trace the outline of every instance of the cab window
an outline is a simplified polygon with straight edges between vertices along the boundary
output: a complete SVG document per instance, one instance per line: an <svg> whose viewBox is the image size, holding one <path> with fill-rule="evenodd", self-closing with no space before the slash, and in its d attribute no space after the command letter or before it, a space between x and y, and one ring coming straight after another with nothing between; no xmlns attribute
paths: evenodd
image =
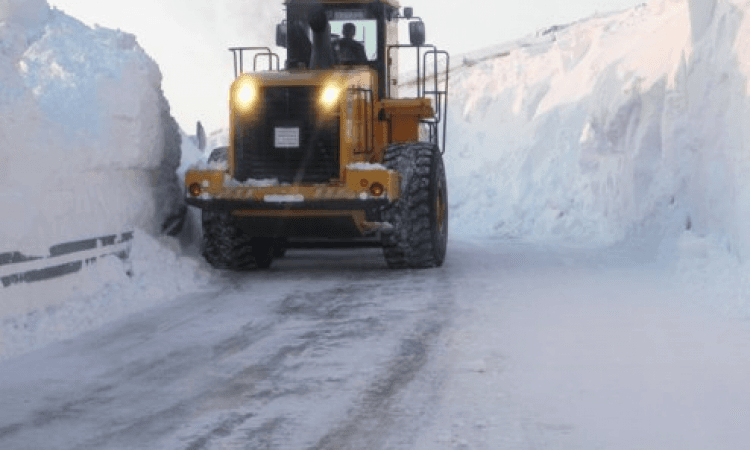
<svg viewBox="0 0 750 450"><path fill-rule="evenodd" d="M368 61L375 61L377 58L377 24L376 20L348 20L331 20L330 22L332 37L334 41L344 37L343 32L343 28L346 23L352 23L357 28L353 39L363 45Z"/></svg>

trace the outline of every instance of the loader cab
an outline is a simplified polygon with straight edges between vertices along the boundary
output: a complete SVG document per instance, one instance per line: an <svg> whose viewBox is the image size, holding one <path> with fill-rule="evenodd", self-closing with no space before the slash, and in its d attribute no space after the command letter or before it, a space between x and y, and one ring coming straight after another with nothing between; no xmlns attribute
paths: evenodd
<svg viewBox="0 0 750 450"><path fill-rule="evenodd" d="M329 69L334 67L345 71L348 66L369 66L378 73L378 89L380 98L385 97L387 90L387 46L398 44L398 4L392 0L370 2L290 0L286 2L287 19L277 27L277 45L287 49L287 60L285 66L288 70L303 69ZM339 57L337 44L343 37L343 29L348 24L353 24L356 30L353 39L364 47L367 61L354 63ZM309 22L312 15L323 13L331 29L324 37L316 36L316 32ZM330 65L317 63L320 53L327 51L326 46L331 52ZM319 42L322 38L331 42ZM395 62L392 57L391 64L392 68Z"/></svg>

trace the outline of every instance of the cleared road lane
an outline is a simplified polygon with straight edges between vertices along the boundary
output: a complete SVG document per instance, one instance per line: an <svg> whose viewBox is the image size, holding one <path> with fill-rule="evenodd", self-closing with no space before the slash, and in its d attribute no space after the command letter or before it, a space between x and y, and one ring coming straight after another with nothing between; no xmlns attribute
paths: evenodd
<svg viewBox="0 0 750 450"><path fill-rule="evenodd" d="M669 449L742 448L750 439L750 326L707 306L730 301L706 289L699 295L679 284L674 260L652 258L653 248L564 249L501 241L452 241L446 266L429 271L389 271L378 250L292 251L269 272L220 273L211 293L191 294L131 316L100 329L0 363L0 448L4 449L418 449Z"/></svg>

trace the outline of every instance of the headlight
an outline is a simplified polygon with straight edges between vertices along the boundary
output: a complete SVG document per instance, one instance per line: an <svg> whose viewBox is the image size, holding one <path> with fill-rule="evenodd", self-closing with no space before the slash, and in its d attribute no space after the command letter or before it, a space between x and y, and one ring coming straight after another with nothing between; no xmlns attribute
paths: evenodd
<svg viewBox="0 0 750 450"><path fill-rule="evenodd" d="M244 80L240 84L235 91L234 101L237 108L246 111L251 109L254 105L257 95L258 88L252 81Z"/></svg>
<svg viewBox="0 0 750 450"><path fill-rule="evenodd" d="M329 85L324 88L321 97L321 103L325 110L331 111L338 103L339 98L343 89L335 85Z"/></svg>

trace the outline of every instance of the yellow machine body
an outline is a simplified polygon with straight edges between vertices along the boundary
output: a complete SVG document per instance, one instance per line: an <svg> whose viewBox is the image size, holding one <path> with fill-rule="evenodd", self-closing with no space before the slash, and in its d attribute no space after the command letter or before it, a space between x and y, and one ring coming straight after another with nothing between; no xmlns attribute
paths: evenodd
<svg viewBox="0 0 750 450"><path fill-rule="evenodd" d="M384 159L387 147L396 143L419 142L424 121L436 120L436 111L443 111L439 101L419 93L415 98L398 98L398 51L399 46L397 19L401 19L398 0L285 0L289 16L277 28L277 42L289 50L285 70L272 70L273 57L279 57L268 48L259 55L269 61L269 70L258 71L256 53L252 72L244 73L242 51L259 49L251 47L229 49L235 54L235 79L229 91L230 122L229 143L224 160L202 165L186 173L187 202L204 210L228 212L245 224L248 234L260 236L288 237L321 231L321 237L337 237L336 231L317 230L328 223L342 220L353 225L343 238L368 236L390 225L378 222L379 211L401 198L401 174L386 167ZM377 45L374 58L362 64L333 63L322 67L313 63L313 57L303 62L293 56L288 44L294 26L305 22L304 40L312 36L313 54L321 48L333 44L328 19L346 22L348 17L359 17L376 25ZM300 154L307 152L307 158L326 158L330 159L329 171L313 178L292 176L287 172L286 178L275 179L271 170L268 177L255 176L254 166L277 163L281 153L296 146ZM308 18L315 8L326 8L328 18L322 17L328 32L318 30ZM260 152L280 152L257 164L248 148ZM310 153L321 129L325 130L326 144ZM293 120L271 121L283 108ZM294 115L287 110L304 107L306 112ZM294 162L306 170L308 161L301 162ZM419 45L413 46L419 59Z"/></svg>
<svg viewBox="0 0 750 450"><path fill-rule="evenodd" d="M326 120L327 116L338 117L340 125L340 177L331 179L328 183L265 183L261 180L239 183L232 179L236 169L234 140L230 140L226 170L210 169L190 170L186 173L185 184L195 197L206 201L251 201L256 205L271 200L272 204L285 203L285 208L243 208L241 202L230 208L234 216L247 217L255 216L284 218L335 217L349 217L363 234L377 229L377 225L368 223L362 210L331 210L325 207L314 209L294 208L298 206L346 200L354 202L380 198L392 202L400 197L400 174L381 165L386 147L394 142L413 142L419 140L419 124L421 119L434 117L430 98L396 99L380 99L377 94L377 71L367 67L335 67L329 70L270 72L243 74L233 83L230 93L231 126L234 131L236 117L254 114L253 108L261 109L264 105L243 105L239 98L244 87L261 91L267 87L290 87L311 86L321 88L324 96L328 88L340 93L331 106L325 104L328 99L320 98L318 120ZM372 101L359 94L364 92L372 96Z"/></svg>

